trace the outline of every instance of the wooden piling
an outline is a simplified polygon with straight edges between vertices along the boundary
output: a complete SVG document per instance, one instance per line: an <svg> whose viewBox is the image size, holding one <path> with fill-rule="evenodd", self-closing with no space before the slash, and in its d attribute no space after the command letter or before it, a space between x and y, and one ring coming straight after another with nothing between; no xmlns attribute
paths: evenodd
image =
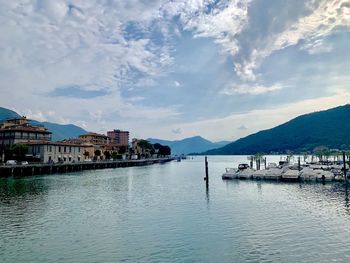
<svg viewBox="0 0 350 263"><path fill-rule="evenodd" d="M207 156L205 156L205 176L204 180L206 181L206 188L209 188L209 178L208 169L208 165Z"/></svg>
<svg viewBox="0 0 350 263"><path fill-rule="evenodd" d="M343 163L344 167L343 165L344 173L344 177L345 181L347 181L346 166L346 159L345 152L343 152Z"/></svg>

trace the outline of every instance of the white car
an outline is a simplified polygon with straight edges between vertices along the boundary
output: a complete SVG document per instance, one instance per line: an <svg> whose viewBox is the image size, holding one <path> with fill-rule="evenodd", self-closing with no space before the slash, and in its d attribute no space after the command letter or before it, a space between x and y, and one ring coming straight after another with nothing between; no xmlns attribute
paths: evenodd
<svg viewBox="0 0 350 263"><path fill-rule="evenodd" d="M21 164L22 165L28 165L30 164L26 161L22 161Z"/></svg>
<svg viewBox="0 0 350 263"><path fill-rule="evenodd" d="M7 160L6 165L17 165L17 161L15 160Z"/></svg>

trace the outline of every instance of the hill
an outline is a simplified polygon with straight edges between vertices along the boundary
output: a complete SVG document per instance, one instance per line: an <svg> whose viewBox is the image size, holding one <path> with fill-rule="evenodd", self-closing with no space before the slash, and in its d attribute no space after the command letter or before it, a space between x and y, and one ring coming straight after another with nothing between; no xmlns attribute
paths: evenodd
<svg viewBox="0 0 350 263"><path fill-rule="evenodd" d="M87 131L86 131L80 127L72 124L68 124L66 125L48 122L44 122L32 121L33 125L41 125L47 128L48 128L48 130L52 132L52 140L54 141L58 141L71 138L76 138L80 135L87 133Z"/></svg>
<svg viewBox="0 0 350 263"><path fill-rule="evenodd" d="M153 144L156 143L160 143L160 144L169 146L171 148L171 152L173 155L177 155L193 153L198 153L212 149L220 147L224 144L224 142L216 143L214 143L199 136L195 136L195 137L186 138L182 140L177 140L173 141L157 139L149 138L150 139L146 139Z"/></svg>
<svg viewBox="0 0 350 263"><path fill-rule="evenodd" d="M5 120L13 118L17 118L21 116L20 115L13 111L2 107L0 107L0 123L5 121Z"/></svg>
<svg viewBox="0 0 350 263"><path fill-rule="evenodd" d="M54 141L58 141L66 139L73 138L77 137L82 134L87 133L87 131L86 131L80 127L72 124L64 125L55 123L47 122L41 122L33 120L32 120L31 124L36 125L41 125L49 129L52 133L52 140ZM13 118L20 117L20 115L15 112L5 108L0 107L0 122L2 122L8 119Z"/></svg>
<svg viewBox="0 0 350 263"><path fill-rule="evenodd" d="M222 155L237 154L254 154L258 152L269 153L284 153L288 151L301 152L311 151L318 146L325 146L330 148L343 149L350 149L350 105L345 105L323 111L302 115L274 128L262 131L256 133L240 139L225 146L220 148L208 151L202 154Z"/></svg>

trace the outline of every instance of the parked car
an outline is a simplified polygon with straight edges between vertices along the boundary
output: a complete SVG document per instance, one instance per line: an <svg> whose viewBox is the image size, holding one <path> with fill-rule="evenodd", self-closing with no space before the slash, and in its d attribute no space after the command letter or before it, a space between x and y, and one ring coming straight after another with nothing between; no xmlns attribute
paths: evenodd
<svg viewBox="0 0 350 263"><path fill-rule="evenodd" d="M84 159L84 162L92 162L92 159Z"/></svg>
<svg viewBox="0 0 350 263"><path fill-rule="evenodd" d="M7 160L6 165L17 165L17 161L15 160Z"/></svg>
<svg viewBox="0 0 350 263"><path fill-rule="evenodd" d="M28 161L23 161L22 160L21 165L29 165Z"/></svg>

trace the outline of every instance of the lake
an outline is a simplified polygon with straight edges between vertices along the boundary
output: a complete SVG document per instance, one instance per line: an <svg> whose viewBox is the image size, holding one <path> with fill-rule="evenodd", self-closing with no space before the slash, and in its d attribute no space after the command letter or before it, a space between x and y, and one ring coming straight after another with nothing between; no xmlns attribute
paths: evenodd
<svg viewBox="0 0 350 263"><path fill-rule="evenodd" d="M192 159L141 167L121 168L42 176L0 179L0 262L204 262L350 262L350 232L347 227L350 223L350 213L348 191L343 183L316 184L310 183L279 183L256 181L222 181L221 176L226 167L237 167L238 163L247 161L246 156L208 156L210 185L206 192L204 177L204 157L196 156ZM268 161L278 161L280 156L267 156Z"/></svg>

